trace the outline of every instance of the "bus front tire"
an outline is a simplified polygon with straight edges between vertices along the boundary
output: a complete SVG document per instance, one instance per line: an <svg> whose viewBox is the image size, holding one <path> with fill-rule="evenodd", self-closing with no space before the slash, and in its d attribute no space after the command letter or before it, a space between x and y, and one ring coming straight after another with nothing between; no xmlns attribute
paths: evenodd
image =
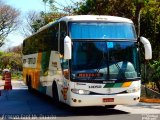
<svg viewBox="0 0 160 120"><path fill-rule="evenodd" d="M53 100L56 105L59 105L59 99L57 86L54 84L53 83L52 90L52 94Z"/></svg>
<svg viewBox="0 0 160 120"><path fill-rule="evenodd" d="M116 107L116 105L107 105L106 104L105 109L111 109Z"/></svg>

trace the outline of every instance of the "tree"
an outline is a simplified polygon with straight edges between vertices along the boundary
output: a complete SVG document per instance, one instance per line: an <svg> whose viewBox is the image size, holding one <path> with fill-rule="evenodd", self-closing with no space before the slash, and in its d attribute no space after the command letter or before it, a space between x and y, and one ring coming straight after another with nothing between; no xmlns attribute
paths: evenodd
<svg viewBox="0 0 160 120"><path fill-rule="evenodd" d="M0 51L0 67L3 71L4 68L7 68L17 70L22 70L22 45L18 45L20 46L16 46L12 48L9 48L6 52Z"/></svg>
<svg viewBox="0 0 160 120"><path fill-rule="evenodd" d="M147 70L148 72L147 77L148 79L144 82L148 82L152 81L155 82L155 83L157 87L159 92L160 92L160 67L159 69L160 61L160 50L159 46L160 44L159 40L160 36L160 2L155 2L154 0L150 0L145 2L145 6L141 11L141 36L143 36L147 37L150 41L152 46L152 50L153 60L149 62L149 65L147 65Z"/></svg>
<svg viewBox="0 0 160 120"><path fill-rule="evenodd" d="M141 14L141 36L143 36L147 37L150 41L153 47L152 46L153 54L153 60L159 61L160 55L160 46L159 48L160 42L159 43L160 33L160 2L156 2L152 0L149 0L151 1L145 3L145 7L142 9Z"/></svg>
<svg viewBox="0 0 160 120"><path fill-rule="evenodd" d="M41 14L35 11L29 11L26 16L25 19L26 17L25 21L25 25L22 29L22 34L26 37L30 36L31 35L37 31L44 23L43 24L44 21L42 19Z"/></svg>
<svg viewBox="0 0 160 120"><path fill-rule="evenodd" d="M121 16L129 18L133 18L134 16L134 12L135 8L133 0L86 0L83 2L79 2L80 7L77 9L74 8L74 12L77 14L85 14L102 15L108 15Z"/></svg>
<svg viewBox="0 0 160 120"><path fill-rule="evenodd" d="M63 16L65 16L65 14L59 13L54 12L56 13L44 13L43 11L40 13L38 13L34 11L30 11L27 15L26 20L27 22L25 27L21 29L23 29L23 35L27 37L38 31L40 28L44 26L50 22L54 21L58 19Z"/></svg>
<svg viewBox="0 0 160 120"><path fill-rule="evenodd" d="M44 4L45 8L45 12L41 11L40 13L34 12L36 11L31 11L27 14L26 19L27 23L25 27L24 29L23 27L23 33L25 36L29 36L34 33L36 32L42 27L50 22L52 22L62 17L68 15L64 12L59 12L57 6L56 8L55 1L53 0L42 0ZM46 12L46 6L49 6L50 10L50 12Z"/></svg>
<svg viewBox="0 0 160 120"><path fill-rule="evenodd" d="M2 69L6 68L10 68L10 66L9 65L11 56L13 56L13 54L7 53L4 52L0 57L0 61L1 67Z"/></svg>
<svg viewBox="0 0 160 120"><path fill-rule="evenodd" d="M17 27L19 20L18 22L18 17L20 13L19 11L14 8L13 8L10 6L3 3L2 0L0 0L0 48L4 43L4 41L8 34L12 32Z"/></svg>
<svg viewBox="0 0 160 120"><path fill-rule="evenodd" d="M160 92L160 60L158 61L154 61L151 65L150 63L151 68L151 72L150 70L151 74L150 72L151 76L150 79L155 82L158 89L159 94Z"/></svg>
<svg viewBox="0 0 160 120"><path fill-rule="evenodd" d="M12 52L22 55L22 44L11 48L8 48L7 52Z"/></svg>

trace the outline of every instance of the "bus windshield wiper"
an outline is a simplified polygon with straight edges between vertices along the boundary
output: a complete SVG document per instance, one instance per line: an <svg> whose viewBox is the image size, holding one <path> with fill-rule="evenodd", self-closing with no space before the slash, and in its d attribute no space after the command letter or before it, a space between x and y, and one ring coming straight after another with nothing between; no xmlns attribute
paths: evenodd
<svg viewBox="0 0 160 120"><path fill-rule="evenodd" d="M92 77L91 76L89 80L93 80L97 78L100 70L102 68L100 68L103 62L104 58L102 58L99 63L97 66L96 64L97 68L95 73L98 74Z"/></svg>
<svg viewBox="0 0 160 120"><path fill-rule="evenodd" d="M118 64L119 63L115 63L115 66L118 68L119 72L117 76L117 79L123 80L121 79L126 79L125 75L123 71ZM119 76L120 76L120 77L119 78Z"/></svg>
<svg viewBox="0 0 160 120"><path fill-rule="evenodd" d="M89 77L91 78L88 80L93 80L97 78L102 65L106 57L105 58L104 49L103 51L103 55L101 59L102 60L98 60L101 61L97 63L96 68L97 66L96 73L97 75L93 77ZM107 64L108 64L108 63L107 62Z"/></svg>

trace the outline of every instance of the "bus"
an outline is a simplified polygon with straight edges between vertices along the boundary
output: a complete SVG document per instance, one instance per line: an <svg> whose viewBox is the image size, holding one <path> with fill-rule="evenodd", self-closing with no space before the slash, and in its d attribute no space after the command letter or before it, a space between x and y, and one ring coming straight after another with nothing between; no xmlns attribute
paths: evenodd
<svg viewBox="0 0 160 120"><path fill-rule="evenodd" d="M86 15L77 15L75 16L65 16L56 21L52 22L41 28L34 34L24 40L23 45L23 79L29 90L34 89L52 97L55 102L57 103L61 102L73 107L92 106L108 106L113 107L117 105L134 105L140 101L141 75L139 57L139 44L144 46L145 59L148 60L152 58L152 51L150 42L144 37L137 37L133 22L129 19L120 17L112 16Z"/></svg>

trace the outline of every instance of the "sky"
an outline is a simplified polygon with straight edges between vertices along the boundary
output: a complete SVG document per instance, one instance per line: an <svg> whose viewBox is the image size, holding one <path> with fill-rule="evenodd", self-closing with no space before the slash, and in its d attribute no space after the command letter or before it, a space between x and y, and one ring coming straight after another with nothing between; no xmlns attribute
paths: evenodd
<svg viewBox="0 0 160 120"><path fill-rule="evenodd" d="M42 0L2 0L4 3L9 5L17 9L21 12L20 18L22 22L22 23L17 30L13 32L7 37L7 42L6 40L5 45L1 47L1 51L2 50L15 46L22 44L22 43L25 38L21 31L20 27L23 27L25 22L23 21L25 21L25 17L29 11L35 11L39 12L41 11L45 11L44 2L43 4ZM59 3L63 5L66 5L70 3L72 1L70 0L55 0ZM74 1L79 1L77 0L71 0Z"/></svg>

